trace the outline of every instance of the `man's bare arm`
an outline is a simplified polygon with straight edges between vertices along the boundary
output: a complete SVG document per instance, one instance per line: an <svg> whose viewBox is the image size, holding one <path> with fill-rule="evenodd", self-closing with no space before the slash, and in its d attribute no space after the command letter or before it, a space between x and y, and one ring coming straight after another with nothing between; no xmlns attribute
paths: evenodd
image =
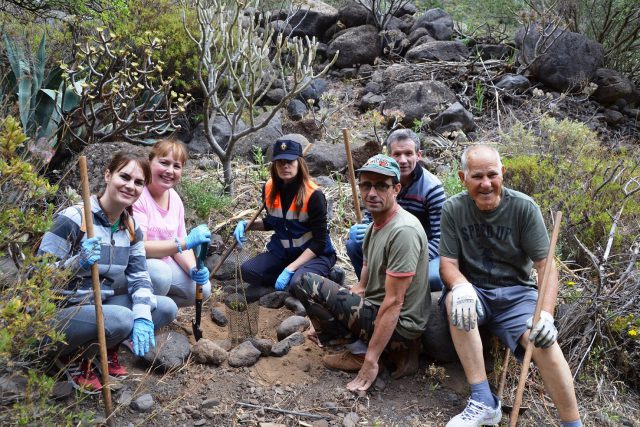
<svg viewBox="0 0 640 427"><path fill-rule="evenodd" d="M441 256L440 267L440 274L441 278L445 285L448 289L452 289L453 285L461 283L469 283L468 279L460 272L458 259L455 259Z"/></svg>
<svg viewBox="0 0 640 427"><path fill-rule="evenodd" d="M378 373L378 362L379 358L389 341L396 327L404 301L405 296L413 278L412 276L404 277L395 277L387 275L385 281L385 297L376 316L374 332L369 343L363 366L360 370L357 377L346 386L350 391L362 390L366 390L372 385L376 378Z"/></svg>

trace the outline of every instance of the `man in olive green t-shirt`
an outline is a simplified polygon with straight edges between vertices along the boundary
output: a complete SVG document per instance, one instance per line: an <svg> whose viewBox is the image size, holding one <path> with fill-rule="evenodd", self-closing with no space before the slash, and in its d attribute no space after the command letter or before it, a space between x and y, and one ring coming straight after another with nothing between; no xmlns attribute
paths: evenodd
<svg viewBox="0 0 640 427"><path fill-rule="evenodd" d="M531 276L532 268L536 268L538 279L542 278L549 242L540 209L530 197L502 186L504 169L497 151L492 146L476 145L466 149L462 157L462 170L458 174L467 190L447 200L442 210L440 251L441 259L440 273L446 288L441 300L451 321L451 335L471 389L471 396L465 410L448 422L447 427L474 427L499 423L501 416L500 401L489 390L483 357L482 344L476 323L484 326L512 350L520 360L529 339L534 343L533 359L538 367L546 387L553 399L564 427L577 427L581 425L570 369L556 340L557 336L553 315L558 288L557 284L558 274L554 264L543 302L540 320L532 326L532 318L538 296L536 284Z"/></svg>
<svg viewBox="0 0 640 427"><path fill-rule="evenodd" d="M396 368L391 377L397 378L414 373L418 370L418 340L426 328L430 305L430 293L427 281L428 257L427 237L418 219L398 205L396 198L401 188L399 166L393 158L382 155L375 155L359 171L359 187L363 204L373 217L373 224L367 229L363 245L364 262L359 283L349 290L315 274L304 274L299 284L294 287L294 293L305 307L315 330L315 335L320 344L329 344L341 338L350 343L349 349L342 353L326 355L323 359L324 366L336 369L359 372L357 377L346 386L350 391L367 390L375 380L379 369L378 365L380 356L386 349Z"/></svg>

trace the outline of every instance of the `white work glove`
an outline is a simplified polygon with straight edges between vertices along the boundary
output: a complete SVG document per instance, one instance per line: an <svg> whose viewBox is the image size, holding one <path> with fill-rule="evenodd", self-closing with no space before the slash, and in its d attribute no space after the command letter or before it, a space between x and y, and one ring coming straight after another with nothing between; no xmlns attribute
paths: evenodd
<svg viewBox="0 0 640 427"><path fill-rule="evenodd" d="M533 316L528 319L526 324L527 328L531 329L529 336L529 340L533 342L535 347L544 348L550 347L557 339L558 332L554 324L554 319L552 315L542 309L539 320L532 329Z"/></svg>
<svg viewBox="0 0 640 427"><path fill-rule="evenodd" d="M451 291L452 295L451 324L461 330L469 331L475 328L478 316L482 317L484 314L482 306L478 300L476 291L471 283L461 283L454 286Z"/></svg>

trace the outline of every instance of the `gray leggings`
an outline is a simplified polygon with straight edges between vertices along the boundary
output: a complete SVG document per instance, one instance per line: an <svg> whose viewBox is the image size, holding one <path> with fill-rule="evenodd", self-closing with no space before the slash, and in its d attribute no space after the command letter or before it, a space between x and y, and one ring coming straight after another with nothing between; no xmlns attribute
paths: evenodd
<svg viewBox="0 0 640 427"><path fill-rule="evenodd" d="M195 302L195 282L191 280L190 276L175 262L165 262L161 259L147 259L147 268L149 272L155 295L165 295L172 299L176 303L178 307L186 307L193 306ZM206 299L211 295L211 285L208 281L203 287L203 298Z"/></svg>
<svg viewBox="0 0 640 427"><path fill-rule="evenodd" d="M90 344L97 343L96 320L95 305L79 305L62 309L59 313L56 320L56 330L65 333L65 343L58 347L59 354L64 356L73 353L80 347L97 347ZM118 295L106 299L103 303L103 311L106 341L108 349L114 347L129 337L132 331L134 320L132 309L132 301L130 295ZM157 307L152 312L152 319L156 330L168 324L176 317L178 309L174 301L167 297L157 296ZM89 354L93 350L88 350Z"/></svg>

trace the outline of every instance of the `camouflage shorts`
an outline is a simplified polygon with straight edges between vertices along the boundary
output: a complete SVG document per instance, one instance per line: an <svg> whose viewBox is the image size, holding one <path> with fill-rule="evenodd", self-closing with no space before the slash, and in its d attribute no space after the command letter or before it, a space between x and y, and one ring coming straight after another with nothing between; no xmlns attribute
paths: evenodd
<svg viewBox="0 0 640 427"><path fill-rule="evenodd" d="M325 345L355 341L359 339L368 344L373 334L379 307L376 305L332 281L316 274L306 273L292 291L305 307L320 342ZM411 341L394 332L387 345L387 349L407 349Z"/></svg>

